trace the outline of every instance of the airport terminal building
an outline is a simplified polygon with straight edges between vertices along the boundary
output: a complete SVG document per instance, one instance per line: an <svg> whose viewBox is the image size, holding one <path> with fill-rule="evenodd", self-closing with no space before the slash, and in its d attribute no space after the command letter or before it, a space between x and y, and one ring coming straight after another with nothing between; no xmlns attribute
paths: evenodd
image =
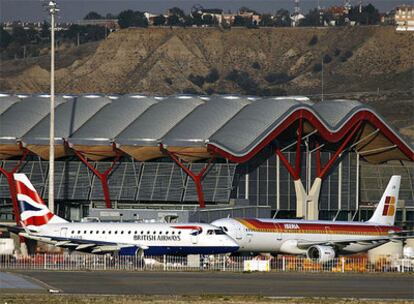
<svg viewBox="0 0 414 304"><path fill-rule="evenodd" d="M173 215L185 211L190 220L211 221L219 217L232 216L256 216L286 218L362 220L367 219L381 196L390 176L394 174L402 175L397 224L414 227L414 150L412 145L404 139L373 109L357 101L335 100L313 103L306 97L279 97L265 98L238 96L204 96L182 95L163 97L132 94L120 95L58 95L55 110L55 210L61 216L75 221L92 213L108 219L137 220L156 210L156 217ZM49 95L20 95L0 94L0 209L0 221L15 221L14 211L17 205L13 195L14 182L11 177L13 172L25 172L43 198L47 200L49 144Z"/></svg>

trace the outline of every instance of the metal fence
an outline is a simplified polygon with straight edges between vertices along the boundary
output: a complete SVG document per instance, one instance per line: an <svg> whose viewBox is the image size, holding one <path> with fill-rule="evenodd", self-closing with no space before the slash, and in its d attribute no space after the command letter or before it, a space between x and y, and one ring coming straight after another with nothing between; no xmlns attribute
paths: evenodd
<svg viewBox="0 0 414 304"><path fill-rule="evenodd" d="M134 271L222 271L235 272L252 271L251 265L260 264L262 271L293 272L337 272L341 273L350 272L414 272L414 260L388 256L379 258L373 263L368 261L367 257L340 257L325 263L320 263L303 257L289 256L275 257L263 256L258 257L215 255L204 256L194 255L185 257L177 256L158 256L141 258L137 256L122 256L75 254L37 254L32 256L21 257L7 256L0 256L0 270L9 270L13 269L24 270L59 270L63 271L94 270L104 271L108 270L115 271L119 270Z"/></svg>

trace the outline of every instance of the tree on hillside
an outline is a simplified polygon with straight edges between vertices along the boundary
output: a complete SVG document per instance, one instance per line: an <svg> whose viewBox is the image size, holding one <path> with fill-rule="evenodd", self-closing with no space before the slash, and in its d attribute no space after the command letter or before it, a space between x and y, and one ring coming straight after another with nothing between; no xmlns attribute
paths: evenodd
<svg viewBox="0 0 414 304"><path fill-rule="evenodd" d="M238 15L236 16L235 17L233 22L233 26L246 26L248 25L250 20L248 20L248 19Z"/></svg>
<svg viewBox="0 0 414 304"><path fill-rule="evenodd" d="M316 8L311 10L305 15L305 17L302 21L301 19L300 25L307 26L320 26L324 24L321 24L321 18L320 11Z"/></svg>
<svg viewBox="0 0 414 304"><path fill-rule="evenodd" d="M39 34L37 30L36 30L32 27L28 28L30 29L25 30L26 32L26 36L29 43L36 44L39 40Z"/></svg>
<svg viewBox="0 0 414 304"><path fill-rule="evenodd" d="M104 19L102 18L104 17L99 14L93 11L89 12L84 18L84 20L91 20Z"/></svg>
<svg viewBox="0 0 414 304"><path fill-rule="evenodd" d="M8 32L4 30L2 26L0 28L0 48L7 48L7 47L12 41L12 37Z"/></svg>
<svg viewBox="0 0 414 304"><path fill-rule="evenodd" d="M18 25L13 27L12 32L13 41L21 45L24 45L28 43L29 41L28 35L22 26L21 26Z"/></svg>
<svg viewBox="0 0 414 304"><path fill-rule="evenodd" d="M209 14L205 14L203 17L203 24L208 25L212 25L214 23L213 16Z"/></svg>
<svg viewBox="0 0 414 304"><path fill-rule="evenodd" d="M105 39L105 33L106 35L105 29L104 27L95 25L89 25L87 26L86 27L86 39L88 42L93 41L98 41L104 39Z"/></svg>
<svg viewBox="0 0 414 304"><path fill-rule="evenodd" d="M203 23L202 15L196 11L195 11L191 13L192 18L192 22L194 25L201 26Z"/></svg>
<svg viewBox="0 0 414 304"><path fill-rule="evenodd" d="M93 25L82 26L76 24L72 24L67 30L63 32L63 37L76 43L78 42L78 38L81 44L86 42L97 41L104 39L105 39L105 28L101 26Z"/></svg>
<svg viewBox="0 0 414 304"><path fill-rule="evenodd" d="M45 20L44 20L41 26L40 34L39 32L41 38L49 38L50 36L50 24Z"/></svg>
<svg viewBox="0 0 414 304"><path fill-rule="evenodd" d="M177 7L174 7L169 9L169 14L171 15L175 15L179 17L179 18L183 18L185 15L184 11L181 9Z"/></svg>
<svg viewBox="0 0 414 304"><path fill-rule="evenodd" d="M239 10L240 13L250 12L251 13L258 14L256 11L245 6L242 6Z"/></svg>
<svg viewBox="0 0 414 304"><path fill-rule="evenodd" d="M291 26L291 21L290 12L287 10L283 9L279 9L276 13L274 24L274 25L278 27L282 27Z"/></svg>
<svg viewBox="0 0 414 304"><path fill-rule="evenodd" d="M371 4L366 5L368 6L364 6L363 5L361 13L358 6L356 6L352 7L349 13L349 20L354 21L359 24L366 25L374 25L379 23L380 19L379 11Z"/></svg>
<svg viewBox="0 0 414 304"><path fill-rule="evenodd" d="M167 25L172 26L178 26L182 25L180 18L178 15L170 15L169 17L168 15L167 21Z"/></svg>
<svg viewBox="0 0 414 304"><path fill-rule="evenodd" d="M118 17L116 15L109 13L107 13L105 17L105 19L117 19Z"/></svg>
<svg viewBox="0 0 414 304"><path fill-rule="evenodd" d="M268 14L263 14L261 20L259 24L261 26L270 27L274 25L274 21L272 17L272 15Z"/></svg>
<svg viewBox="0 0 414 304"><path fill-rule="evenodd" d="M137 27L147 27L148 25L148 21L145 16L144 13L137 11L127 10L121 12L118 17L118 23L120 27L120 28Z"/></svg>
<svg viewBox="0 0 414 304"><path fill-rule="evenodd" d="M219 78L220 76L218 70L216 68L212 68L207 75L206 74L205 81L208 83L212 83L216 82Z"/></svg>
<svg viewBox="0 0 414 304"><path fill-rule="evenodd" d="M186 26L192 26L194 24L194 20L193 20L192 16L188 15L185 15L183 18L183 25Z"/></svg>
<svg viewBox="0 0 414 304"><path fill-rule="evenodd" d="M154 18L154 22L153 25L156 26L160 26L165 25L166 21L166 18L161 14L159 15Z"/></svg>

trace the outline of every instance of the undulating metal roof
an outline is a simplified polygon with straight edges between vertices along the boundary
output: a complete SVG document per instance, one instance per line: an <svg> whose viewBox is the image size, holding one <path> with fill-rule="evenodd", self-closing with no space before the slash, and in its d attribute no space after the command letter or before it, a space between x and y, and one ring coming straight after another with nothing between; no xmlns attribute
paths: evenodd
<svg viewBox="0 0 414 304"><path fill-rule="evenodd" d="M16 102L20 101L20 98L14 95L4 94L0 94L0 115Z"/></svg>
<svg viewBox="0 0 414 304"><path fill-rule="evenodd" d="M355 128L360 128L351 142L365 159L374 163L395 159L414 160L413 147L402 139L373 109L357 101L341 100L326 101L314 104L305 97L281 97L265 98L234 96L198 96L184 95L165 97L152 97L131 94L122 96L111 96L89 95L57 97L56 120L56 150L62 152L57 157L67 155L66 146L84 153L90 159L101 159L114 156L113 146L139 160L146 160L164 156L160 144L166 149L190 160L209 157L210 153L238 162L246 161L271 142L275 144L280 143L280 136L295 137L299 120L303 120L305 134L312 132L319 141L327 143L326 147L333 147L341 143L342 139ZM5 158L21 155L20 142L43 158L48 158L47 152L49 125L49 95L19 96L0 94L0 157Z"/></svg>
<svg viewBox="0 0 414 304"><path fill-rule="evenodd" d="M21 155L21 150L19 147L19 142L22 136L32 128L43 118L49 113L50 107L50 95L34 95L23 99L20 101L13 104L5 111L0 116L0 157L5 158L15 155ZM56 106L65 101L62 97L56 97ZM14 99L15 95L10 97Z"/></svg>
<svg viewBox="0 0 414 304"><path fill-rule="evenodd" d="M211 145L215 145L226 151L236 154L241 155L245 154L252 150L264 137L271 132L274 127L284 121L285 118L296 109L303 106L310 107L308 101L304 102L296 99L267 98L253 102L244 108L215 133L210 137L209 141Z"/></svg>
<svg viewBox="0 0 414 304"><path fill-rule="evenodd" d="M75 145L111 145L114 138L151 106L158 102L158 100L154 98L141 95L125 95L102 108L99 112L94 115L73 134L69 138L69 143Z"/></svg>
<svg viewBox="0 0 414 304"><path fill-rule="evenodd" d="M56 150L55 148L56 158L66 156L64 144L64 140L69 138L74 132L93 116L93 115L110 102L108 97L96 95L86 95L78 98L75 98L71 96L65 96L66 102L59 104L55 110L55 140ZM48 159L49 155L49 151L48 147L49 143L50 119L50 114L48 114L22 137L21 141L24 147L25 147L39 155L44 159Z"/></svg>
<svg viewBox="0 0 414 304"><path fill-rule="evenodd" d="M211 135L221 128L225 123L252 101L249 98L236 96L213 96L204 103L196 108L167 133L161 138L161 143L171 151L178 152L189 155L194 154L195 156L191 159L204 158L209 156L205 145L208 141Z"/></svg>
<svg viewBox="0 0 414 304"><path fill-rule="evenodd" d="M162 100L151 107L141 115L124 130L116 136L115 141L118 148L140 160L146 160L162 156L158 145L163 136L180 121L204 102L200 97L194 96L185 96L172 96Z"/></svg>
<svg viewBox="0 0 414 304"><path fill-rule="evenodd" d="M313 108L326 123L331 129L339 129L342 124L348 120L350 116L351 116L359 110L372 109L372 108L357 101L353 100L327 100L329 101L320 102L313 105Z"/></svg>
<svg viewBox="0 0 414 304"><path fill-rule="evenodd" d="M113 102L109 103L93 116L77 131L68 139L69 146L73 149L83 152L87 157L96 160L114 156L115 152L112 146L115 137L127 127L150 107L160 101L152 97L135 94L130 94L113 99Z"/></svg>

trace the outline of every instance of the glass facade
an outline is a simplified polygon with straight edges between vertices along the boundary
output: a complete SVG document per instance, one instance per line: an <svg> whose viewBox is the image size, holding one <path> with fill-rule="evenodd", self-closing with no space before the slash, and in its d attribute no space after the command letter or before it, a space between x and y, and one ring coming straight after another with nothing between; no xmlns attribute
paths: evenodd
<svg viewBox="0 0 414 304"><path fill-rule="evenodd" d="M236 198L247 199L253 204L263 206L269 206L274 210L282 211L286 215L286 211L294 213L296 209L296 195L293 180L285 166L278 160L276 155L271 155L257 166L250 164L244 165L240 165L236 172L237 190L232 192ZM322 213L326 211L335 213L339 210L352 211L356 210L356 154L348 154L341 158L340 165L334 166L322 183L319 204L319 209ZM308 161L305 153L302 153L301 179L306 190L309 190L316 176L316 165L312 160ZM289 152L284 154L289 162L294 164L295 160L295 153ZM321 158L322 164L326 163L332 155L329 153L321 152ZM280 200L277 199L277 189L279 186ZM248 192L245 191L248 184Z"/></svg>
<svg viewBox="0 0 414 304"><path fill-rule="evenodd" d="M367 219L374 205L379 201L391 175L397 174L402 176L402 181L399 200L399 207L405 207L400 215L401 221L414 221L414 163L390 162L386 164L376 165L369 164L361 160L359 170L359 192L357 178L357 156L353 152L345 155L336 163L323 181L319 201L319 219ZM288 171L275 155L265 149L262 153L245 164L215 163L208 171L203 181L204 198L207 203L225 205L235 200L248 200L248 204L254 206L268 206L279 217L294 217L296 213L296 195L293 181ZM161 160L143 163L126 158L114 166L108 180L111 199L115 206L135 207L156 204L197 204L197 195L193 181L174 163L169 160ZM83 163L74 158L55 162L55 192L58 212L63 215L74 214L77 207L82 215L86 214L88 205L92 202L96 206L104 206L101 182ZM26 173L43 198L47 199L47 181L48 162L34 157L23 163L20 172ZM9 189L6 177L0 173L0 220L12 220L12 212ZM302 152L301 179L306 190L309 190L316 176L316 166L313 158L309 161ZM101 173L111 166L111 162L95 162L94 165ZM7 170L11 170L18 162L14 160L8 160L0 163ZM207 163L192 163L187 165L195 172L199 172ZM295 162L295 152L283 153L291 164ZM321 152L322 164L326 164L332 154ZM359 205L360 212L355 216Z"/></svg>

